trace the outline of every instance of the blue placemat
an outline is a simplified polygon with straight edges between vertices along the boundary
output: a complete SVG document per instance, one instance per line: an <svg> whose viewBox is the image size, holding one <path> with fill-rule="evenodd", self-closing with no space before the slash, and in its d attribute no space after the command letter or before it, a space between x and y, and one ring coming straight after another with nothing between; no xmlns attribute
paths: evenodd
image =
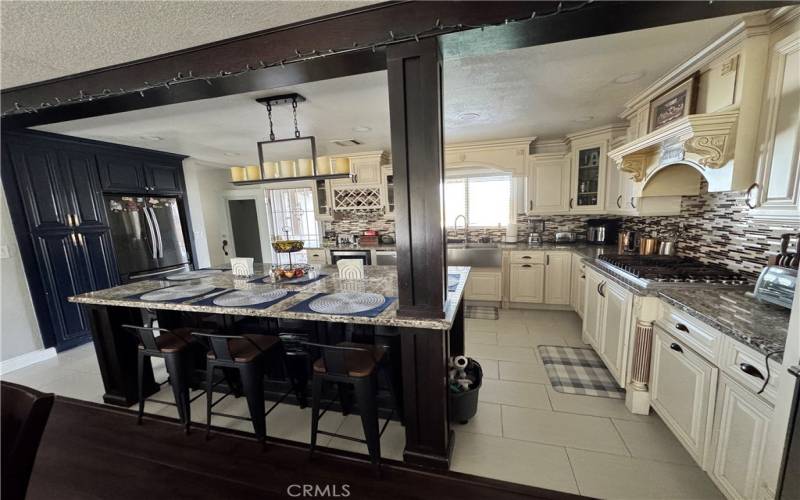
<svg viewBox="0 0 800 500"><path fill-rule="evenodd" d="M312 283L320 280L328 276L327 274L321 274L314 278L310 278L305 276L301 278L296 278L289 280L283 280L273 284L286 285L303 285ZM249 283L272 284L271 280L265 281L261 281L265 279L269 279L271 275L267 274L259 277L252 280L248 281Z"/></svg>
<svg viewBox="0 0 800 500"><path fill-rule="evenodd" d="M385 302L381 305L366 311L355 313L336 313L336 315L363 317L376 317L381 313L395 301L397 297L385 297ZM312 310L309 306L312 301L322 296L331 295L324 293L318 293L307 299L287 309L286 311L303 313L322 314Z"/></svg>
<svg viewBox="0 0 800 500"><path fill-rule="evenodd" d="M456 291L460 282L460 274L448 274L448 292L452 292ZM456 278L454 279L458 280L455 284L451 285L449 282L451 278Z"/></svg>
<svg viewBox="0 0 800 500"><path fill-rule="evenodd" d="M252 309L265 309L281 301L291 297L300 292L294 291L288 291L286 295L277 299L267 302L253 305L235 306L221 306L213 302L218 298L238 290L231 290L193 303L191 305L198 305L218 307L232 307Z"/></svg>
<svg viewBox="0 0 800 500"><path fill-rule="evenodd" d="M206 295L219 292L225 290L225 288L217 287L212 290L192 297L186 297L179 299L166 300L152 301L152 302L171 303L180 303L185 302L196 299L200 296ZM171 287L162 287L151 290L124 297L125 299L134 300L141 300L142 296L153 291L166 289ZM172 286L184 286L185 282L184 285L178 284ZM143 302L151 302L151 301L144 300Z"/></svg>

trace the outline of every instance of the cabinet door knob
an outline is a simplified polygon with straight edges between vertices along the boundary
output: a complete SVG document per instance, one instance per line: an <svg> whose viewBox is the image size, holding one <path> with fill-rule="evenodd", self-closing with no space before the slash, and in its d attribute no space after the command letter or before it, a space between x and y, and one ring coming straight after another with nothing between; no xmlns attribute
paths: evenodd
<svg viewBox="0 0 800 500"><path fill-rule="evenodd" d="M748 363L739 363L739 367L741 371L751 376L759 379L764 380L763 374L754 366Z"/></svg>
<svg viewBox="0 0 800 500"><path fill-rule="evenodd" d="M670 349L671 349L677 352L682 353L683 353L683 351L682 347L678 344L673 342L672 344L671 342Z"/></svg>
<svg viewBox="0 0 800 500"><path fill-rule="evenodd" d="M680 331L682 331L688 333L689 331L688 327L681 323L677 323L675 326L676 329Z"/></svg>

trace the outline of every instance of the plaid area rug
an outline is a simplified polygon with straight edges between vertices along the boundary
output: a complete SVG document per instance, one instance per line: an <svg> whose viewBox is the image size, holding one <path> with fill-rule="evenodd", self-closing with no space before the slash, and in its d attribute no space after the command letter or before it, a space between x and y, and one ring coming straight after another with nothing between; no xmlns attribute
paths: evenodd
<svg viewBox="0 0 800 500"><path fill-rule="evenodd" d="M465 305L465 317L469 319L480 319L495 320L499 319L499 311L497 307L493 306L477 306Z"/></svg>
<svg viewBox="0 0 800 500"><path fill-rule="evenodd" d="M587 348L576 348L560 346L540 345L538 348L548 376L553 387L556 391L564 393L595 396L620 399L624 399L625 391L618 386L612 375L594 350Z"/></svg>

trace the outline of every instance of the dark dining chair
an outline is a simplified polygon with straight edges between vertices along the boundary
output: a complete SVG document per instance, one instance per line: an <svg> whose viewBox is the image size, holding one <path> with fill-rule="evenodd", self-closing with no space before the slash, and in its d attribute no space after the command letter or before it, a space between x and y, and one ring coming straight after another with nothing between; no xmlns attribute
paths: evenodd
<svg viewBox="0 0 800 500"><path fill-rule="evenodd" d="M46 394L18 384L1 381L2 393L0 397L0 413L2 417L2 429L0 433L0 439L2 451L2 499L7 500L20 500L24 499L40 442L54 402L54 394Z"/></svg>

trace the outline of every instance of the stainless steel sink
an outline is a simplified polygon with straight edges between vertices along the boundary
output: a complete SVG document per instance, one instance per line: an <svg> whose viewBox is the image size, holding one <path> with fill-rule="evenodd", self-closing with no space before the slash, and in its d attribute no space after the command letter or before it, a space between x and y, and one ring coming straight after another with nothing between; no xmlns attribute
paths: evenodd
<svg viewBox="0 0 800 500"><path fill-rule="evenodd" d="M485 267L501 267L502 257L502 249L494 245L470 244L466 246L462 245L458 246L450 245L447 251L447 265L458 266Z"/></svg>

